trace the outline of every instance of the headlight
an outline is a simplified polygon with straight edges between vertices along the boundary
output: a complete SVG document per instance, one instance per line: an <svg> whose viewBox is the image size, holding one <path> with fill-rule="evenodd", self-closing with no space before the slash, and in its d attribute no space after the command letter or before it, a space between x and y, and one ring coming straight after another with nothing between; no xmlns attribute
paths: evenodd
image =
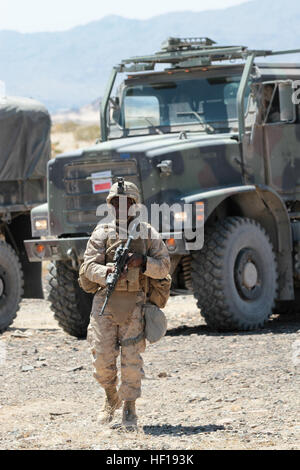
<svg viewBox="0 0 300 470"><path fill-rule="evenodd" d="M171 252L176 250L176 242L174 238L170 238L166 240L165 243L169 251L171 251Z"/></svg>
<svg viewBox="0 0 300 470"><path fill-rule="evenodd" d="M36 254L39 258L43 258L45 254L45 246L41 244L36 244L35 247L35 252Z"/></svg>
<svg viewBox="0 0 300 470"><path fill-rule="evenodd" d="M47 231L48 227L48 220L46 219L35 219L34 222L34 226L35 230L40 231Z"/></svg>

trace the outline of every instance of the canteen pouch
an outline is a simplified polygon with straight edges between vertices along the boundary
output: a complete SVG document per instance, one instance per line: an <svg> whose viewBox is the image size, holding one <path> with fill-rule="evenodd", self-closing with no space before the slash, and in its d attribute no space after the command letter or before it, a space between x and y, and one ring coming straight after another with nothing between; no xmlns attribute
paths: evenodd
<svg viewBox="0 0 300 470"><path fill-rule="evenodd" d="M167 330L167 321L166 317L162 311L156 305L149 303L143 304L143 312L145 323L145 337L150 343L154 343L160 340L165 334Z"/></svg>

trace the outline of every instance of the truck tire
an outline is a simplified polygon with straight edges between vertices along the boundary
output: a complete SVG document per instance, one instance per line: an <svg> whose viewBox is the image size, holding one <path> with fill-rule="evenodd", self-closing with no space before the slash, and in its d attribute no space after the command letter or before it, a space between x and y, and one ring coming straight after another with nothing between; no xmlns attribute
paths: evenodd
<svg viewBox="0 0 300 470"><path fill-rule="evenodd" d="M192 268L193 291L202 315L210 327L219 330L235 330L246 331L260 328L267 321L273 310L277 293L278 283L277 263L271 242L266 232L255 220L239 217L229 217L217 223L206 231L203 250L193 253Z"/></svg>
<svg viewBox="0 0 300 470"><path fill-rule="evenodd" d="M21 264L17 255L13 248L4 241L0 241L0 333L6 330L13 322L16 317L16 314L19 308L23 293L23 284L24 286L23 274Z"/></svg>
<svg viewBox="0 0 300 470"><path fill-rule="evenodd" d="M78 272L73 269L68 262L60 262L50 263L49 270L49 274L47 278L48 282L48 299L51 304L51 308L54 313L54 317L58 322L59 326L67 333L72 336L82 339L86 338L92 304L93 296L84 292L78 284Z"/></svg>

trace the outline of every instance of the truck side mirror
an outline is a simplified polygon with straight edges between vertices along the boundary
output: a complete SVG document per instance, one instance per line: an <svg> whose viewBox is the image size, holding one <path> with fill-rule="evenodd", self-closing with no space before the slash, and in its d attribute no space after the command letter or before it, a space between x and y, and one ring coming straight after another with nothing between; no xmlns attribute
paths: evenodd
<svg viewBox="0 0 300 470"><path fill-rule="evenodd" d="M293 90L291 81L287 81L278 83L279 96L280 110L280 122L290 122L295 120L295 110L294 105L292 99Z"/></svg>

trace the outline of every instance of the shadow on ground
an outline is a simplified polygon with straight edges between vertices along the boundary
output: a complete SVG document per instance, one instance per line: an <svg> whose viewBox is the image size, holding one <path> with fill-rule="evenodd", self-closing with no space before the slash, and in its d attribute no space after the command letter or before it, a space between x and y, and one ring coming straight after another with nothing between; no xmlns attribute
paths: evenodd
<svg viewBox="0 0 300 470"><path fill-rule="evenodd" d="M169 425L163 425L143 426L143 430L145 434L148 434L156 436L169 435L179 436L182 435L192 435L204 433L208 433L215 432L219 430L225 430L224 426L220 425L212 425L193 426L189 426L175 425L177 426Z"/></svg>
<svg viewBox="0 0 300 470"><path fill-rule="evenodd" d="M55 332L64 331L59 327L55 328L41 327L33 327L29 326L27 327L10 327L6 329L3 333L8 332L13 334L19 332L26 334L26 333L29 330L37 332L43 331L41 332Z"/></svg>
<svg viewBox="0 0 300 470"><path fill-rule="evenodd" d="M165 336L188 336L192 334L203 335L220 336L243 335L252 336L250 335L268 334L272 333L275 334L280 334L295 333L300 331L300 313L298 314L287 314L275 315L266 323L265 327L257 330L249 331L220 331L214 330L206 325L191 326L183 325L168 330Z"/></svg>

